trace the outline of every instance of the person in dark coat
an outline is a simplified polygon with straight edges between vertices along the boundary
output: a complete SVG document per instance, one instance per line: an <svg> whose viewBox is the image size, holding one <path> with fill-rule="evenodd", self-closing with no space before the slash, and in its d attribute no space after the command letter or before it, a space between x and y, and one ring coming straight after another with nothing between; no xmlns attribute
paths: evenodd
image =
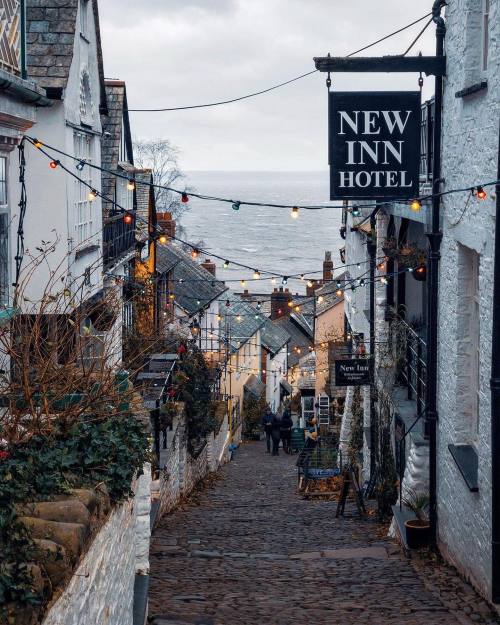
<svg viewBox="0 0 500 625"><path fill-rule="evenodd" d="M291 453L291 433L293 425L293 421L290 414L289 410L285 410L281 421L280 432L281 439L284 452L288 454Z"/></svg>
<svg viewBox="0 0 500 625"><path fill-rule="evenodd" d="M274 416L269 407L267 407L262 417L262 427L266 435L266 439L267 453L271 453L271 442L272 424Z"/></svg>
<svg viewBox="0 0 500 625"><path fill-rule="evenodd" d="M272 421L272 428L271 433L273 448L272 455L276 456L279 455L279 446L281 434L281 425L282 421L280 417L274 414Z"/></svg>

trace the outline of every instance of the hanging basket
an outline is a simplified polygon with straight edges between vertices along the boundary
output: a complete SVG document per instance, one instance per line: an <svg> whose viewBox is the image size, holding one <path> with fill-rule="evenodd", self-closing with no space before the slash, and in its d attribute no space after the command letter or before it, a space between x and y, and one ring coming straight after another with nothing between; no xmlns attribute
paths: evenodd
<svg viewBox="0 0 500 625"><path fill-rule="evenodd" d="M412 273L414 279L420 282L426 281L427 273L427 268L426 264L421 264L414 268L414 269Z"/></svg>

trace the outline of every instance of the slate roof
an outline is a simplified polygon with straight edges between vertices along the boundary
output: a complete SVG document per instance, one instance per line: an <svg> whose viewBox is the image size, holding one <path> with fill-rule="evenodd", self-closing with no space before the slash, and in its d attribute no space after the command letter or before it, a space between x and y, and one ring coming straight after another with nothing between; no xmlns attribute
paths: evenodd
<svg viewBox="0 0 500 625"><path fill-rule="evenodd" d="M254 336L257 331L265 325L267 318L249 303L241 299L241 297L230 290L228 290L222 299L219 308L222 319L220 323L221 333L224 333L227 329L230 334L232 349L236 350ZM241 320L237 320L237 315L241 315ZM228 300L231 306L225 305Z"/></svg>
<svg viewBox="0 0 500 625"><path fill-rule="evenodd" d="M166 245L157 244L157 272L162 273L171 272L173 280L173 290L175 297L175 302L179 305L190 315L197 313L227 290L227 286L216 278L176 245L170 243Z"/></svg>
<svg viewBox="0 0 500 625"><path fill-rule="evenodd" d="M73 56L75 35L77 30L77 19L79 4L79 0L26 0L26 20L27 64L28 76L36 81L39 86L45 88L49 97L60 98L64 89L66 88ZM104 89L104 75L97 0L88 0L92 7L96 29L96 33L98 64L98 69L101 86L100 103L100 112L106 114L106 103Z"/></svg>
<svg viewBox="0 0 500 625"><path fill-rule="evenodd" d="M305 333L301 326L297 322L291 318L284 316L273 321L273 323L289 334L290 340L288 346L288 363L290 368L298 364L300 358L310 352L309 347L313 347L312 333ZM300 348L300 353L296 352L295 348Z"/></svg>
<svg viewBox="0 0 500 625"><path fill-rule="evenodd" d="M348 276L346 272L345 272L335 277L334 281L328 283L316 290L316 297L322 296L325 299L320 303L318 302L316 306L316 315L320 315L327 311L344 300L343 293L340 297L336 295L337 287L336 282L340 281L343 285Z"/></svg>
<svg viewBox="0 0 500 625"><path fill-rule="evenodd" d="M290 335L282 328L274 323L268 318L261 329L261 340L262 346L268 350L273 356L281 350L291 339Z"/></svg>
<svg viewBox="0 0 500 625"><path fill-rule="evenodd" d="M128 164L133 166L133 153L128 111L126 86L124 81L116 80L105 80L105 91L108 111L104 126L105 131L101 140L101 163L103 168L113 171L119 171L120 146L122 137L122 129L124 129L128 155ZM102 192L105 197L116 200L116 178L111 174L102 171ZM112 211L113 204L103 199L102 203L104 212Z"/></svg>
<svg viewBox="0 0 500 625"><path fill-rule="evenodd" d="M244 292L246 293L241 294L241 298L249 302L255 306L260 302L261 305L260 312L265 315L269 317L271 314L271 293L261 293L257 294L248 292Z"/></svg>

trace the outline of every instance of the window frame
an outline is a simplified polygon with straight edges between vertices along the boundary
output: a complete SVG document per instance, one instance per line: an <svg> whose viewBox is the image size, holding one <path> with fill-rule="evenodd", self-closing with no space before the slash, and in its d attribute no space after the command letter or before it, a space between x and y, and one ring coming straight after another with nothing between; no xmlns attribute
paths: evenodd
<svg viewBox="0 0 500 625"><path fill-rule="evenodd" d="M489 18L490 14L490 0L482 0L481 30L481 71L485 73L488 69L489 53L489 38L490 22Z"/></svg>
<svg viewBox="0 0 500 625"><path fill-rule="evenodd" d="M96 200L92 201L88 198L89 193L89 189L79 178L92 188L94 188L94 177L93 168L85 165L81 171L77 170L76 167L81 160L87 163L93 163L95 145L94 138L91 134L76 130L73 132L74 151L74 155L79 159L74 161L75 173L79 179L75 179L74 184L75 193L74 201L75 237L76 245L85 247L89 246L94 235L94 222L93 205ZM82 150L82 144L86 142L86 148Z"/></svg>
<svg viewBox="0 0 500 625"><path fill-rule="evenodd" d="M0 165L0 191L3 187L3 195L0 193L0 219L5 221L3 225L5 229L4 233L5 241L5 268L0 267L0 305L8 307L10 300L10 225L9 196L8 198L9 191L8 178L9 158L7 153L0 152L0 163L3 163L3 167ZM0 237L2 234L0 226Z"/></svg>

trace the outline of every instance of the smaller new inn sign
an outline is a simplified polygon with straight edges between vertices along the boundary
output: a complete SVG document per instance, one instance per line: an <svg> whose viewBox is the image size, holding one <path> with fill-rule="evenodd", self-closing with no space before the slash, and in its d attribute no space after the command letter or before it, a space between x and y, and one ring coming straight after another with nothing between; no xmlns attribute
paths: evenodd
<svg viewBox="0 0 500 625"><path fill-rule="evenodd" d="M369 360L363 359L344 359L335 361L335 386L353 386L370 385L370 369Z"/></svg>
<svg viewBox="0 0 500 625"><path fill-rule="evenodd" d="M419 92L331 92L329 98L329 141L330 191L331 199L382 199L386 198L410 199L419 196L421 101Z"/></svg>

